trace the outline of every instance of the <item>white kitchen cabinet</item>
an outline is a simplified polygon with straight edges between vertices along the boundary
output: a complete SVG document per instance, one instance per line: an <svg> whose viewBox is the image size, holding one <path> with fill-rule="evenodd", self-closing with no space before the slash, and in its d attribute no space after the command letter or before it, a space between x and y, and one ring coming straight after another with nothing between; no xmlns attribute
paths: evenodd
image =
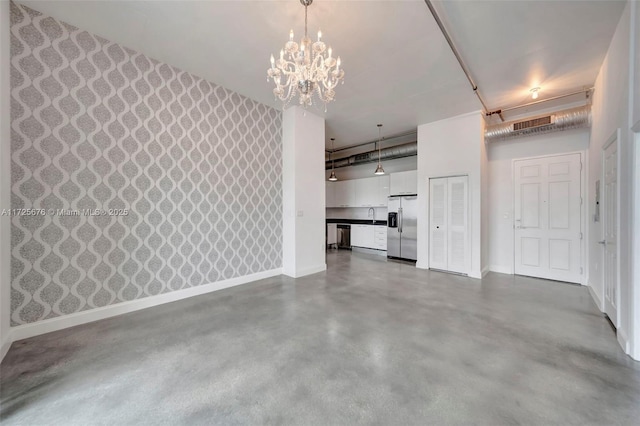
<svg viewBox="0 0 640 426"><path fill-rule="evenodd" d="M356 183L356 207L386 207L389 194L389 175L354 180Z"/></svg>
<svg viewBox="0 0 640 426"><path fill-rule="evenodd" d="M355 225L351 225L351 245L355 247L367 248L387 251L387 245L386 238L387 228L383 226L365 225Z"/></svg>
<svg viewBox="0 0 640 426"><path fill-rule="evenodd" d="M356 247L369 248L373 248L374 242L373 225L360 225L353 224L351 227L351 245Z"/></svg>
<svg viewBox="0 0 640 426"><path fill-rule="evenodd" d="M387 249L387 227L383 226L373 226L374 230L374 246L373 248L386 251Z"/></svg>
<svg viewBox="0 0 640 426"><path fill-rule="evenodd" d="M327 246L336 245L337 245L337 224L333 223L329 224L327 224Z"/></svg>
<svg viewBox="0 0 640 426"><path fill-rule="evenodd" d="M336 182L327 181L325 184L326 190L326 206L327 208L332 207L336 207L335 204L335 186Z"/></svg>
<svg viewBox="0 0 640 426"><path fill-rule="evenodd" d="M416 170L394 173L390 174L390 195L408 195L417 194L417 170Z"/></svg>
<svg viewBox="0 0 640 426"><path fill-rule="evenodd" d="M387 207L388 196L390 195L390 179L388 175L369 178L332 182L327 181L325 184L326 192L326 208L345 207Z"/></svg>
<svg viewBox="0 0 640 426"><path fill-rule="evenodd" d="M373 177L371 178L367 178L359 179L355 180L356 185L355 189L356 193L356 207L372 207L376 206L377 201L378 183L377 177Z"/></svg>
<svg viewBox="0 0 640 426"><path fill-rule="evenodd" d="M389 175L384 175L373 178L377 180L377 187L376 196L374 202L374 207L387 207L388 199L390 192L390 180Z"/></svg>
<svg viewBox="0 0 640 426"><path fill-rule="evenodd" d="M363 247L364 242L366 238L365 235L366 232L363 225L358 225L352 224L351 227L351 235L350 233L351 243L352 247Z"/></svg>
<svg viewBox="0 0 640 426"><path fill-rule="evenodd" d="M333 182L334 186L333 203L333 207L356 207L356 180L347 180L345 181Z"/></svg>

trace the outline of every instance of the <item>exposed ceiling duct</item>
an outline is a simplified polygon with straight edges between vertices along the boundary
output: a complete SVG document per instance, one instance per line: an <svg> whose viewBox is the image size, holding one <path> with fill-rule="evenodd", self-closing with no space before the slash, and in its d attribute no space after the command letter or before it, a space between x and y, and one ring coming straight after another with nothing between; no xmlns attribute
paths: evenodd
<svg viewBox="0 0 640 426"><path fill-rule="evenodd" d="M512 121L489 126L485 130L485 142L494 142L527 135L548 133L572 129L589 127L591 123L591 109L590 105L564 110L553 113L536 116L525 119Z"/></svg>
<svg viewBox="0 0 640 426"><path fill-rule="evenodd" d="M388 160L418 155L417 142L408 143L394 146L380 150L380 160ZM378 161L378 151L376 150L365 152L334 160L334 168L338 168L370 163ZM325 169L331 169L331 161L326 161L325 165Z"/></svg>

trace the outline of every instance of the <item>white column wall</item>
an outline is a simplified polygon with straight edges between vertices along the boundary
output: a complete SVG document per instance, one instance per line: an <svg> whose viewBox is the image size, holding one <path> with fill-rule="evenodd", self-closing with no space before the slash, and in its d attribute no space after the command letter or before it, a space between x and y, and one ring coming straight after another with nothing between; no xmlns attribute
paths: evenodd
<svg viewBox="0 0 640 426"><path fill-rule="evenodd" d="M298 277L326 270L325 255L325 174L324 165L325 131L324 119L297 106L287 108L283 115L283 274L293 277Z"/></svg>
<svg viewBox="0 0 640 426"><path fill-rule="evenodd" d="M631 3L631 41L630 50L633 67L631 83L633 87L631 102L631 122L633 133L633 147L635 162L633 166L632 181L634 197L633 212L633 233L632 250L633 254L632 261L633 266L632 275L632 306L630 336L631 356L640 361L640 4L636 1Z"/></svg>
<svg viewBox="0 0 640 426"><path fill-rule="evenodd" d="M459 175L469 175L469 194L470 198L469 209L471 249L471 263L469 277L482 278L482 257L487 258L482 252L482 210L481 205L482 169L483 120L480 110L470 113L418 126L418 197L419 207L418 212L417 267L427 269L429 265L429 231L428 227L429 185L429 178Z"/></svg>
<svg viewBox="0 0 640 426"><path fill-rule="evenodd" d="M632 301L633 291L633 256L632 235L633 223L632 210L634 165L632 123L634 96L633 83L635 71L634 48L632 29L634 25L636 4L628 2L617 27L596 80L593 100L591 137L589 150L588 197L589 212L592 216L595 200L595 182L602 179L602 149L611 136L619 132L618 147L618 196L619 202L618 231L619 293L617 338L624 351L632 356L633 320L635 307ZM589 284L597 303L602 307L603 293L602 266L603 260L602 246L596 243L602 238L602 222L597 223L589 220Z"/></svg>

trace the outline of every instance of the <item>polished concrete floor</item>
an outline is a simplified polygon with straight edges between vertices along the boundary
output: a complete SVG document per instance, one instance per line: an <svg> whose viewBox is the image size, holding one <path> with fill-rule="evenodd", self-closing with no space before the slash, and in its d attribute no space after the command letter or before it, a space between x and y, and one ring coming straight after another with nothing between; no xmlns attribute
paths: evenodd
<svg viewBox="0 0 640 426"><path fill-rule="evenodd" d="M376 256L334 251L328 255L329 271L298 279L277 277L14 343L1 366L2 424L122 425L127 424L431 424L637 424L640 417L640 365L623 354L609 325L595 307L586 288L557 282L490 273L483 281L423 270Z"/></svg>

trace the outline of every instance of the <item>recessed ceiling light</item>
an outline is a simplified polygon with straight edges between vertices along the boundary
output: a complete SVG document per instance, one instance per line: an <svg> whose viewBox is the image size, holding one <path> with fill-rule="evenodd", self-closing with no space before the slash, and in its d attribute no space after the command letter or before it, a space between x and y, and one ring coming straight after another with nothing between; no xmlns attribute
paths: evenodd
<svg viewBox="0 0 640 426"><path fill-rule="evenodd" d="M540 87L535 87L531 89L530 90L530 91L532 95L532 99L537 99L539 95Z"/></svg>

